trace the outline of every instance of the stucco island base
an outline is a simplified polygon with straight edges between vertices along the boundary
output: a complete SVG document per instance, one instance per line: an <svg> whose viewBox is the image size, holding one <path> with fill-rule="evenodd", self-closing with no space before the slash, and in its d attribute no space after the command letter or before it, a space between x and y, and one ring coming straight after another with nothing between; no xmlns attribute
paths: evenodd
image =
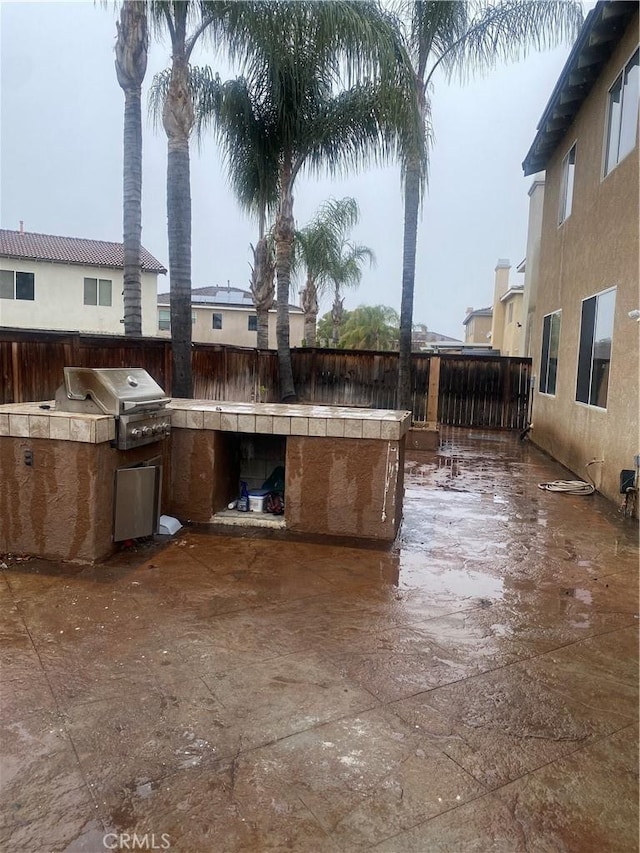
<svg viewBox="0 0 640 853"><path fill-rule="evenodd" d="M405 445L410 413L298 405L288 407L278 404L242 404L175 400L169 405L172 411L170 513L180 519L200 523L217 523L228 503L236 497L240 470L232 461L231 434L250 440L252 435L271 435L287 441L284 456L285 478L285 525L287 530L298 534L321 535L392 542L397 534L402 514ZM249 512L246 521L250 525L253 514ZM313 430L322 431L324 435L312 435Z"/></svg>
<svg viewBox="0 0 640 853"><path fill-rule="evenodd" d="M109 442L95 443L21 437L2 436L0 443L0 552L21 553L52 559L86 562L101 560L110 555L115 548L112 535L113 525L114 474L117 468L136 464L157 455L161 456L166 448L160 443L123 452L111 447ZM31 464L25 464L25 453L31 453Z"/></svg>

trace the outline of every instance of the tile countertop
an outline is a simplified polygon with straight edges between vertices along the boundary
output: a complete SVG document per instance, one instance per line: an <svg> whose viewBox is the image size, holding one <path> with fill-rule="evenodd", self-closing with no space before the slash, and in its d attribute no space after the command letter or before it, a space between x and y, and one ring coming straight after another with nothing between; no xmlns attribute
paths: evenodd
<svg viewBox="0 0 640 853"><path fill-rule="evenodd" d="M44 438L95 444L115 440L115 419L112 415L76 413L56 411L54 401L43 401L0 405L0 437ZM44 410L42 406L51 406Z"/></svg>
<svg viewBox="0 0 640 853"><path fill-rule="evenodd" d="M167 406L171 413L172 427L250 433L391 440L398 440L406 434L411 424L411 412L334 406L307 405L303 404L249 403L184 399L175 399Z"/></svg>

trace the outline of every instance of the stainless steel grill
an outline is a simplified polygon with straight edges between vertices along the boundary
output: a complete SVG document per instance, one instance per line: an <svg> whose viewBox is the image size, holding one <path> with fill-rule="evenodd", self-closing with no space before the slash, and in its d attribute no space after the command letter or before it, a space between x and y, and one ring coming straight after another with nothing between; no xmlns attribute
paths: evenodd
<svg viewBox="0 0 640 853"><path fill-rule="evenodd" d="M170 433L171 426L170 415L166 408L170 398L166 397L163 390L143 368L96 368L64 367L64 383L56 391L56 410L74 412L112 415L116 420L116 445L118 449L124 450L162 440Z"/></svg>

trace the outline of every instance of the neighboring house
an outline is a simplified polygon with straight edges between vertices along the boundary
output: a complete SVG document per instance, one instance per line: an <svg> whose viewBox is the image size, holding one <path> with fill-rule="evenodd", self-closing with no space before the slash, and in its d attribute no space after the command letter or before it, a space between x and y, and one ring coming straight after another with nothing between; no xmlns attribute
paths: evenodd
<svg viewBox="0 0 640 853"><path fill-rule="evenodd" d="M535 176L528 193L530 198L529 207L527 244L526 249L526 257L517 271L524 273L524 288L522 312L523 319L522 338L522 354L527 357L532 358L531 339L532 324L536 309L537 280L539 272L540 244L542 229L542 221L544 197L545 178L544 173L540 173Z"/></svg>
<svg viewBox="0 0 640 853"><path fill-rule="evenodd" d="M465 329L465 343L482 345L503 356L522 356L522 307L524 286L520 284L510 284L509 278L511 266L509 259L499 259L495 268L494 291L493 306L479 309L467 308L467 314L463 322ZM524 268L524 260L517 268L518 272L522 272Z"/></svg>
<svg viewBox="0 0 640 853"><path fill-rule="evenodd" d="M255 347L257 342L257 317L251 292L227 285L226 287L212 286L192 289L192 338L194 342L225 344L248 347ZM164 337L170 337L170 293L162 293L157 296L157 322L154 334ZM301 347L304 334L304 315L301 308L290 304L289 309L290 335L290 346ZM276 349L276 311L275 306L269 313L269 347Z"/></svg>
<svg viewBox="0 0 640 853"><path fill-rule="evenodd" d="M509 259L499 259L495 269L494 299L493 303L491 332L490 337L492 348L497 351L503 356L522 356L521 344L522 340L522 311L524 284L510 284L509 277L511 267ZM517 271L523 267L521 263Z"/></svg>
<svg viewBox="0 0 640 853"><path fill-rule="evenodd" d="M25 232L21 224L20 231L0 230L0 326L11 327L123 335L123 244L79 238L65 237ZM141 281L142 297L142 333L151 336L155 334L157 281L158 274L166 274L166 268L143 248Z"/></svg>
<svg viewBox="0 0 640 853"><path fill-rule="evenodd" d="M485 346L490 346L492 316L493 312L491 307L487 307L479 309L474 309L468 306L466 318L462 321L465 328L465 343L470 344L481 344Z"/></svg>
<svg viewBox="0 0 640 853"><path fill-rule="evenodd" d="M639 57L638 50L638 3L598 2L588 16L539 123L537 133L523 164L525 176L546 171L538 257L534 276L527 276L531 347L535 378L532 439L578 476L592 478L597 488L609 498L620 500L620 471L634 469L638 450L638 220L638 154L637 145Z"/></svg>
<svg viewBox="0 0 640 853"><path fill-rule="evenodd" d="M434 344L442 343L457 344L462 344L460 340L430 330L423 324L415 324L412 331L412 351L419 351L428 349Z"/></svg>

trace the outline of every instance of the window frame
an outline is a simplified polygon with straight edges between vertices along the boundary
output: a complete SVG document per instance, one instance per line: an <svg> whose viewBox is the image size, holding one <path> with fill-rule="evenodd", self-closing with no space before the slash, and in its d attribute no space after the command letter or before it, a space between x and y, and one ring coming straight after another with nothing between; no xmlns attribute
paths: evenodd
<svg viewBox="0 0 640 853"><path fill-rule="evenodd" d="M538 393L548 397L556 397L559 354L559 347L562 324L562 309L558 309L543 316L540 365L540 373L538 387ZM552 338L552 326L554 317L558 317L558 344L555 358L556 362L556 366L552 391L549 390L550 366L551 361L550 354L550 345ZM545 327L547 319L549 320L548 331L548 335L545 347Z"/></svg>
<svg viewBox="0 0 640 853"><path fill-rule="evenodd" d="M212 312L212 323L211 327L213 331L222 330L223 328L223 317L222 313L218 312ZM219 325L216 325L216 317L218 320Z"/></svg>
<svg viewBox="0 0 640 853"><path fill-rule="evenodd" d="M8 301L25 301L32 302L36 301L35 288L35 273L23 270L9 269L3 269L1 272L10 274L12 278L11 289L11 296L4 296L0 295L0 298ZM30 286L30 296L18 296L18 276L31 277ZM21 287L24 285L21 283Z"/></svg>
<svg viewBox="0 0 640 853"><path fill-rule="evenodd" d="M158 331L171 331L171 325L170 308L166 308L158 307ZM165 327L162 323L168 323Z"/></svg>
<svg viewBox="0 0 640 853"><path fill-rule="evenodd" d="M113 280L90 276L83 277L83 305L90 307L113 307ZM95 291L90 295L96 299L87 302L87 287L88 283L93 283L89 286L95 286ZM108 301L103 300L103 292L108 292Z"/></svg>
<svg viewBox="0 0 640 853"><path fill-rule="evenodd" d="M560 194L558 216L558 228L568 220L571 215L573 207L573 199L575 184L575 173L577 158L577 139L573 143L569 148L562 161L561 172L561 177ZM573 165L573 173L569 182L570 173L568 168ZM571 164L570 159L573 152L573 164Z"/></svg>
<svg viewBox="0 0 640 853"><path fill-rule="evenodd" d="M623 64L620 70L607 90L606 111L604 127L604 140L602 152L602 180L606 179L635 149L638 144L638 132L637 128L638 118L638 113L636 113L635 125L635 142L629 151L620 158L618 149L618 160L608 169L611 126L611 92L622 78L622 85L621 91L624 96L624 78L630 64L638 53L638 72L640 78L640 45L637 45L632 51ZM620 136L620 131L622 124L624 97L621 102L620 119L617 144L619 150Z"/></svg>
<svg viewBox="0 0 640 853"><path fill-rule="evenodd" d="M158 307L157 324L158 331L171 331L171 309L164 307ZM191 321L192 327L196 324L196 313L193 309L191 312ZM166 323L169 325L160 325Z"/></svg>
<svg viewBox="0 0 640 853"><path fill-rule="evenodd" d="M613 341L615 326L615 314L617 294L617 285L613 285L587 297L581 300L576 369L576 378L574 396L575 404L603 412L607 412L607 405L601 406L590 401L592 391L595 336L598 316L598 302L599 298L613 292L615 295L614 300L611 335L611 346L609 356L609 366L612 362L614 348ZM589 362L588 389L588 401L578 399L581 363L581 352L583 336L583 322L584 304L591 300L596 300L591 333L591 353ZM607 396L606 403L608 403L608 395L610 371L607 381Z"/></svg>
<svg viewBox="0 0 640 853"><path fill-rule="evenodd" d="M250 332L257 332L257 314L249 314L248 317L248 321L247 330ZM252 329L252 322L253 320L255 325Z"/></svg>

